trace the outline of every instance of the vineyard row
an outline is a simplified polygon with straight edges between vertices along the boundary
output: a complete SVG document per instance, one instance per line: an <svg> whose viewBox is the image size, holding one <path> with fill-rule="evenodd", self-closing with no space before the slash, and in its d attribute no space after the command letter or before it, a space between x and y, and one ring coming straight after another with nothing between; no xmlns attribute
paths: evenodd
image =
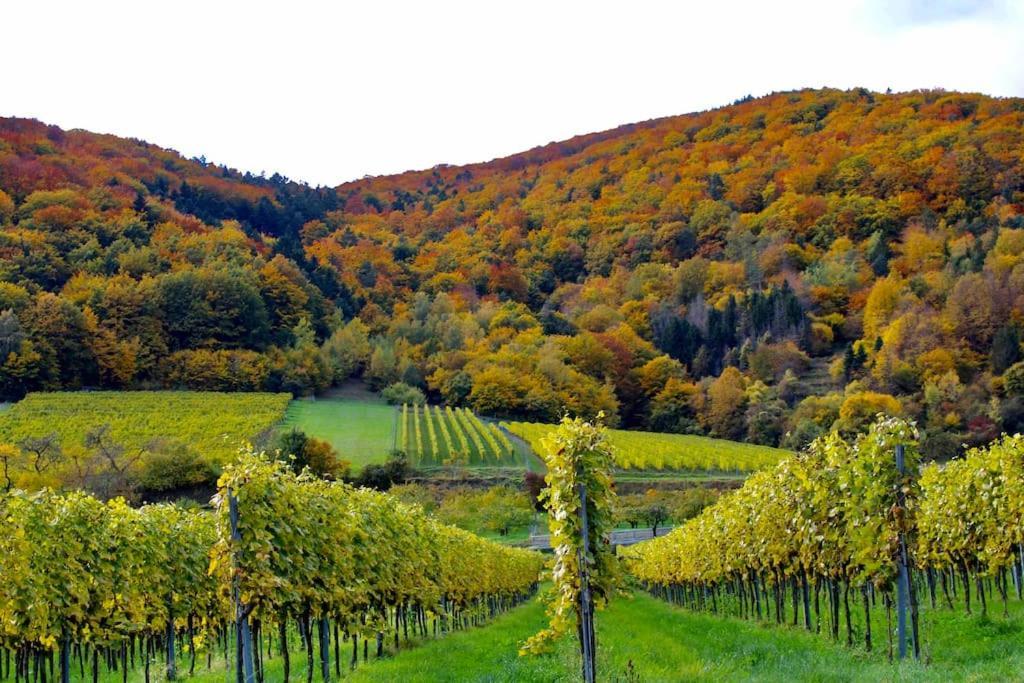
<svg viewBox="0 0 1024 683"><path fill-rule="evenodd" d="M867 434L851 441L833 433L814 442L807 451L751 476L743 486L666 536L637 545L623 553L630 572L658 596L697 609L758 619L792 620L810 630L824 630L837 640L844 626L848 644L862 638L867 650L873 648L873 611L880 604L885 610L888 634L902 565L906 567L911 642L916 652L922 650L918 605L924 595L931 607L960 605L969 613L978 607L984 616L995 596L1003 603L1003 613L1012 592L1020 600L1024 581L1024 437L1011 435L945 465L920 465L918 434L913 425L896 419L879 419ZM905 465L901 471L894 456L898 446Z"/></svg>
<svg viewBox="0 0 1024 683"><path fill-rule="evenodd" d="M471 465L511 463L515 455L514 448L506 435L496 424L482 421L468 409L411 404L403 404L399 415L398 438L399 448L422 465Z"/></svg>
<svg viewBox="0 0 1024 683"><path fill-rule="evenodd" d="M0 675L10 675L12 653L16 679L45 681L54 666L66 673L75 659L97 677L100 662L113 671L135 665L137 650L148 677L154 652L163 651L172 670L175 648L187 643L194 666L197 647L206 647L208 659L218 644L239 643L236 670L250 680L251 668L262 681L262 648L252 649L266 633L280 632L279 654L289 672L288 631L297 624L311 667L315 640L320 650L323 677L329 678L330 634L335 633L335 664L338 668L338 635L352 644L354 666L360 640L381 652L385 636L426 635L461 628L477 623L520 602L534 591L542 560L539 554L499 545L437 521L387 495L290 473L283 464L249 454L223 472L213 514L161 504L132 509L119 499L104 503L82 493L10 493L0 498L0 513L7 522L0 543L0 640Z"/></svg>

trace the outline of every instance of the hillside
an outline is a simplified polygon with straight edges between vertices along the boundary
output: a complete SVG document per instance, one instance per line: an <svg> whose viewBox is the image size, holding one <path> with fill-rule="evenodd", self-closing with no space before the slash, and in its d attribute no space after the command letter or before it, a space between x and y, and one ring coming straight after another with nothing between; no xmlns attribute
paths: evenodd
<svg viewBox="0 0 1024 683"><path fill-rule="evenodd" d="M8 399L36 389L170 387L311 392L360 374L378 390L398 381L421 388L433 402L466 406L482 414L550 423L566 411L592 415L602 410L611 424L657 431L694 433L795 448L831 427L854 432L878 411L905 414L924 426L926 453L939 458L1024 425L1024 378L1019 330L1024 305L1024 100L934 91L892 94L810 89L744 100L720 109L645 122L555 143L492 162L363 179L331 190L242 174L134 141L13 119L0 120L0 311L0 389Z"/></svg>

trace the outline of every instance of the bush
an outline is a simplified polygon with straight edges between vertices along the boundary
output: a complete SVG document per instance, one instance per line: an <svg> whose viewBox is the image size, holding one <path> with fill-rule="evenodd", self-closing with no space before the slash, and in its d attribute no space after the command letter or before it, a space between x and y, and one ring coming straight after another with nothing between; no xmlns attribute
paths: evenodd
<svg viewBox="0 0 1024 683"><path fill-rule="evenodd" d="M426 398L422 390L418 388L402 382L395 382L386 387L381 394L387 403L393 405L411 404L422 405L426 403Z"/></svg>
<svg viewBox="0 0 1024 683"><path fill-rule="evenodd" d="M498 485L485 490L466 489L453 493L445 498L437 511L438 518L445 522L477 533L487 531L505 536L514 530L526 527L531 523L534 511L528 496L521 492L506 486Z"/></svg>
<svg viewBox="0 0 1024 683"><path fill-rule="evenodd" d="M651 489L643 493L618 495L616 506L616 519L618 524L628 524L632 529L642 525L651 528L669 522L678 525L695 516L705 508L717 500L718 494L715 490L702 487L694 487L680 490L661 490Z"/></svg>
<svg viewBox="0 0 1024 683"><path fill-rule="evenodd" d="M795 426L783 436L780 446L787 449L799 451L804 449L817 438L823 435L826 430L820 425L809 419L804 419L797 422Z"/></svg>
<svg viewBox="0 0 1024 683"><path fill-rule="evenodd" d="M1024 396L1024 362L1019 362L1010 366L1006 371L1003 377L1005 393L1009 396L1014 397Z"/></svg>
<svg viewBox="0 0 1024 683"><path fill-rule="evenodd" d="M154 492L164 492L215 483L218 474L215 467L185 445L177 442L156 442L150 446L143 458L138 477L139 486L143 491Z"/></svg>
<svg viewBox="0 0 1024 683"><path fill-rule="evenodd" d="M404 484L414 472L409 465L406 455L400 451L394 451L389 458L383 465L373 464L365 466L353 483L357 486L361 486L381 491L387 491L394 485Z"/></svg>
<svg viewBox="0 0 1024 683"><path fill-rule="evenodd" d="M396 484L391 487L389 494L407 504L418 505L428 514L432 513L437 509L440 489L435 486L427 486L423 484L413 483L408 483L404 484Z"/></svg>
<svg viewBox="0 0 1024 683"><path fill-rule="evenodd" d="M776 344L762 344L749 354L748 360L751 372L755 377L767 383L775 382L782 378L787 370L792 370L798 375L804 372L809 364L809 357L791 341Z"/></svg>
<svg viewBox="0 0 1024 683"><path fill-rule="evenodd" d="M163 364L163 374L165 383L172 387L186 387L192 389L208 391L259 391L265 388L269 371L268 359L262 354L254 351L242 350L218 350L196 349L179 351L170 355Z"/></svg>
<svg viewBox="0 0 1024 683"><path fill-rule="evenodd" d="M300 472L307 467L315 474L323 479L338 480L349 477L351 465L348 461L340 459L336 451L328 442L309 436L297 429L293 429L279 436L277 448L279 458L287 462L294 472Z"/></svg>
<svg viewBox="0 0 1024 683"><path fill-rule="evenodd" d="M547 486L544 475L530 471L524 473L524 487L526 492L530 498L531 503L537 512L544 512L545 508L539 497L542 490Z"/></svg>
<svg viewBox="0 0 1024 683"><path fill-rule="evenodd" d="M839 420L841 430L848 432L855 432L866 429L879 413L889 416L898 416L902 414L902 407L898 399L888 394L868 391L849 394L845 399L839 409Z"/></svg>
<svg viewBox="0 0 1024 683"><path fill-rule="evenodd" d="M944 431L928 431L923 436L920 449L924 460L945 462L956 457L961 453L963 438L956 434Z"/></svg>

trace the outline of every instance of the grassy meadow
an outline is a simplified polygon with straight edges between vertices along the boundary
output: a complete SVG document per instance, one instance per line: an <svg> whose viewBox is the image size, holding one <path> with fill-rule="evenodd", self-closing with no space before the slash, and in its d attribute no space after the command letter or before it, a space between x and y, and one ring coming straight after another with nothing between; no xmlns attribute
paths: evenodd
<svg viewBox="0 0 1024 683"><path fill-rule="evenodd" d="M395 445L396 408L380 401L350 398L323 398L319 399L298 399L290 403L280 426L285 429L295 427L309 435L328 442L335 448L341 458L350 462L355 473L368 464L384 462Z"/></svg>

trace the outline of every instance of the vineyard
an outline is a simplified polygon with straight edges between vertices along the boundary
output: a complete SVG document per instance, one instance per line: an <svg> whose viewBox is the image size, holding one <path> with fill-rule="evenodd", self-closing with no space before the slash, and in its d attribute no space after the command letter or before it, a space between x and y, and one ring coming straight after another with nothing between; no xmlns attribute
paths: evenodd
<svg viewBox="0 0 1024 683"><path fill-rule="evenodd" d="M161 391L103 392L60 392L31 394L0 414L0 442L11 443L56 433L64 449L80 447L88 431L109 424L111 439L130 449L142 448L153 439L170 439L187 444L212 462L226 463L236 455L241 444L270 428L281 419L291 398L289 394L194 392Z"/></svg>
<svg viewBox="0 0 1024 683"><path fill-rule="evenodd" d="M440 465L515 465L515 449L505 433L494 423L481 421L476 415L464 408L457 408L410 404L403 404L400 410L397 439L398 448L408 454L414 461L423 466Z"/></svg>
<svg viewBox="0 0 1024 683"><path fill-rule="evenodd" d="M826 633L838 641L843 631L848 645L860 638L871 651L874 633L887 634L892 655L892 614L900 575L909 595L911 643L920 654L923 635L918 606L960 608L988 615L991 602L1001 601L1004 617L1011 594L1021 599L1024 568L1024 436L1007 437L946 465L919 466L918 435L912 424L885 418L875 423L867 434L850 443L835 434L816 440L806 452L781 461L775 468L752 475L742 487L667 536L636 545L624 553L629 570L655 595L694 609L758 620L767 618ZM899 445L906 468L900 469L893 454Z"/></svg>
<svg viewBox="0 0 1024 683"><path fill-rule="evenodd" d="M467 628L519 603L534 591L542 560L538 554L502 546L440 523L386 495L295 475L278 463L246 455L224 471L214 513L157 505L134 509L117 500L105 503L84 494L12 493L0 498L0 510L7 523L0 543L0 647L5 651L6 673L20 680L47 680L55 668L97 680L101 667L109 672L143 667L148 681L152 661L168 661L167 679L174 678L175 648L187 648L190 672L196 667L197 653L205 653L206 666L222 654L229 669L254 671L259 681L274 651L288 680L290 637L300 634L310 676L319 650L318 666L325 681L342 670L341 641L352 651L344 666L355 666L361 651L365 660L371 648L380 656L385 638L399 642ZM229 641L236 646L236 658L228 658Z"/></svg>
<svg viewBox="0 0 1024 683"><path fill-rule="evenodd" d="M775 464L791 452L770 447L692 435L619 430L608 430L610 440L615 452L615 463L618 468L638 470L699 470L752 472ZM554 429L553 425L524 422L508 422L501 424L512 433L526 441L535 452L541 452L540 440Z"/></svg>

